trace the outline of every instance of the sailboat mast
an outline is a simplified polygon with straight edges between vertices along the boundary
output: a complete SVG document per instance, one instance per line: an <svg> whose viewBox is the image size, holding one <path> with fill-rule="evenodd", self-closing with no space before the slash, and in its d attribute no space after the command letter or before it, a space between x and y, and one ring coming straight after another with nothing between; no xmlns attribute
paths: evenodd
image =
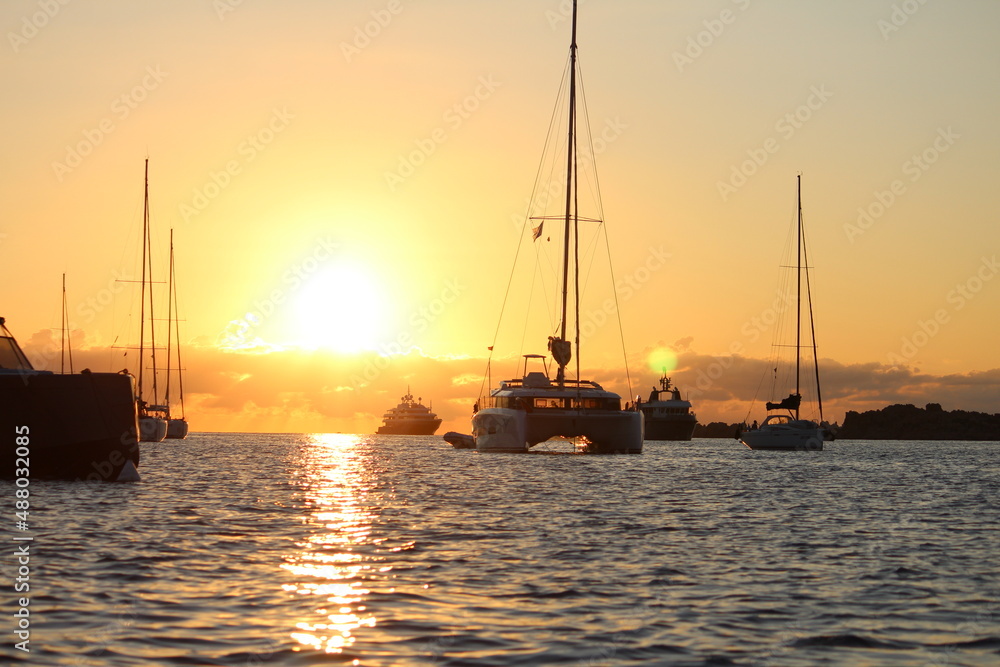
<svg viewBox="0 0 1000 667"><path fill-rule="evenodd" d="M800 396L800 372L801 316L802 249L802 226L801 187L801 177L800 173L797 177L797 284L796 309L796 395ZM795 410L795 420L799 419L799 407L797 403Z"/></svg>
<svg viewBox="0 0 1000 667"><path fill-rule="evenodd" d="M144 371L144 355L146 287L147 281L147 257L148 219L148 156L145 161L144 182L144 201L142 243L142 266L140 312L140 341L138 363L138 398L142 401L144 385L143 381Z"/></svg>
<svg viewBox="0 0 1000 667"><path fill-rule="evenodd" d="M167 354L166 375L166 383L164 403L169 409L170 401L171 359L172 351L171 347L173 331L173 276L174 264L173 241L173 230L171 227L170 232L170 251L168 273L168 316L167 320L168 324Z"/></svg>
<svg viewBox="0 0 1000 667"><path fill-rule="evenodd" d="M563 256L562 305L560 338L565 342L566 336L568 313L567 307L569 286L568 275L570 252L571 225L575 222L573 216L575 163L576 159L575 151L576 119L576 70L577 48L576 40L577 22L577 1L573 0L572 33L570 52L570 81L568 131L567 156L567 177ZM559 384L563 384L565 362L560 361L557 376Z"/></svg>
<svg viewBox="0 0 1000 667"><path fill-rule="evenodd" d="M170 287L172 304L174 333L177 347L176 352L179 399L181 411L181 419L185 419L183 383L183 368L181 358L181 352L177 300L176 275L174 268L173 231L171 228L170 263ZM168 375L168 385L169 383L169 373Z"/></svg>
<svg viewBox="0 0 1000 667"><path fill-rule="evenodd" d="M155 323L153 291L150 285L149 293L149 298L151 354L152 387L153 393L153 403L158 405L157 371L155 353L156 349L155 338ZM144 247L144 253L148 266L150 284L152 285L152 273L151 231L149 223L148 200L148 158L146 159L147 171L145 195L146 205L144 246L149 249L148 254Z"/></svg>
<svg viewBox="0 0 1000 667"><path fill-rule="evenodd" d="M66 287L66 274L62 273L62 316L61 339L61 373L65 374L65 359L68 351L70 370L70 374L74 371L73 367L71 343L68 331L68 321L69 323Z"/></svg>
<svg viewBox="0 0 1000 667"><path fill-rule="evenodd" d="M821 390L818 363L818 354L814 316L811 297L811 282L809 278L809 263L806 245L803 240L803 258L806 268L806 278L807 300L814 365L815 378L816 382L817 406L821 425L824 420L823 413Z"/></svg>

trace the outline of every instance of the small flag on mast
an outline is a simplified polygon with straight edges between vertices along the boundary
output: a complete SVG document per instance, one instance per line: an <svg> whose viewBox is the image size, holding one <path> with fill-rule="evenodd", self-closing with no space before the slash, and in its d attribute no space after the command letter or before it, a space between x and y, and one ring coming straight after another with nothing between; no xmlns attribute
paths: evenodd
<svg viewBox="0 0 1000 667"><path fill-rule="evenodd" d="M543 220L537 227L532 228L532 232L533 240L537 240L541 236L543 228L544 222Z"/></svg>

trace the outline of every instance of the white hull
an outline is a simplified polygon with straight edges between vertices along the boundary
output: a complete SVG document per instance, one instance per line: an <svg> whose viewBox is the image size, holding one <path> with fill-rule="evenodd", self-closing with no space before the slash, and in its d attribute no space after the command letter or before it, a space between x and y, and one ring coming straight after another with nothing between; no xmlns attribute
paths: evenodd
<svg viewBox="0 0 1000 667"><path fill-rule="evenodd" d="M803 420L798 420L775 424L766 423L759 428L743 432L738 439L750 449L759 450L813 451L822 451L824 447L824 442L832 439L831 433L826 429L819 426L814 422Z"/></svg>
<svg viewBox="0 0 1000 667"><path fill-rule="evenodd" d="M596 410L551 410L531 412L507 408L486 408L476 413L473 418L473 434L477 450L481 452L526 452L534 445L558 437L573 439L586 439L586 443L579 450L588 453L641 453L643 445L643 415L634 411Z"/></svg>
<svg viewBox="0 0 1000 667"><path fill-rule="evenodd" d="M522 411L503 408L486 408L476 413L472 418L473 434L477 450L483 452L527 452L529 447L526 438L526 425L525 421L526 413Z"/></svg>
<svg viewBox="0 0 1000 667"><path fill-rule="evenodd" d="M140 416L138 420L140 432L140 441L145 442L159 442L165 439L167 432L167 423L166 419L144 416Z"/></svg>
<svg viewBox="0 0 1000 667"><path fill-rule="evenodd" d="M170 419L167 424L167 428L165 436L166 439L185 439L189 431L188 423L183 419Z"/></svg>

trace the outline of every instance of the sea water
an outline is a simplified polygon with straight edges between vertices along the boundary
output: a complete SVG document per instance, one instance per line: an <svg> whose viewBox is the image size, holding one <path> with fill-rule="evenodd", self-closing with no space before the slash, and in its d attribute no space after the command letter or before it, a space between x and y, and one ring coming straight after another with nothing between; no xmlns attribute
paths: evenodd
<svg viewBox="0 0 1000 667"><path fill-rule="evenodd" d="M192 434L187 440L144 445L138 484L31 481L28 530L15 529L13 483L0 484L9 499L3 570L7 591L3 661L40 665L1000 665L1000 443L837 441L821 452L751 452L730 439L648 444L641 456L485 454L454 449L437 437L305 435ZM19 546L29 537L28 592L15 592ZM21 598L29 600L28 653L16 648Z"/></svg>

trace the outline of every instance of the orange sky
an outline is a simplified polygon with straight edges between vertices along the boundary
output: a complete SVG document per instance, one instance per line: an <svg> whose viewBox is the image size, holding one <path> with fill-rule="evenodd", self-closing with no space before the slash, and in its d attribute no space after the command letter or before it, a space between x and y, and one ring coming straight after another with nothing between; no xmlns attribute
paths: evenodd
<svg viewBox="0 0 1000 667"><path fill-rule="evenodd" d="M39 365L52 367L52 327L59 327L61 273L67 273L76 357L96 370L119 369L126 361L109 348L135 336L134 287L119 280L137 277L143 160L148 154L156 271L165 270L168 229L175 231L190 422L194 430L371 431L408 385L447 420L443 428L467 431L519 235L565 61L569 34L564 1L485 3L397 0L287 3L190 0L160 5L16 0L0 7L6 44L0 57L7 139L0 160L2 313ZM680 355L673 381L691 394L701 421L744 419L769 351L781 252L794 211L794 174L801 172L824 382L831 417L901 401L995 412L1000 394L1000 349L995 343L1000 305L1000 232L992 203L1000 141L999 49L993 36L1000 6L990 1L797 3L720 0L711 3L589 0L581 3L579 42L633 393L647 393L658 375L645 364L649 351L670 346ZM595 327L581 358L590 376L628 396L616 326L601 324L602 291L594 286L582 311ZM500 353L545 352L546 325ZM519 341L524 321L509 324Z"/></svg>

